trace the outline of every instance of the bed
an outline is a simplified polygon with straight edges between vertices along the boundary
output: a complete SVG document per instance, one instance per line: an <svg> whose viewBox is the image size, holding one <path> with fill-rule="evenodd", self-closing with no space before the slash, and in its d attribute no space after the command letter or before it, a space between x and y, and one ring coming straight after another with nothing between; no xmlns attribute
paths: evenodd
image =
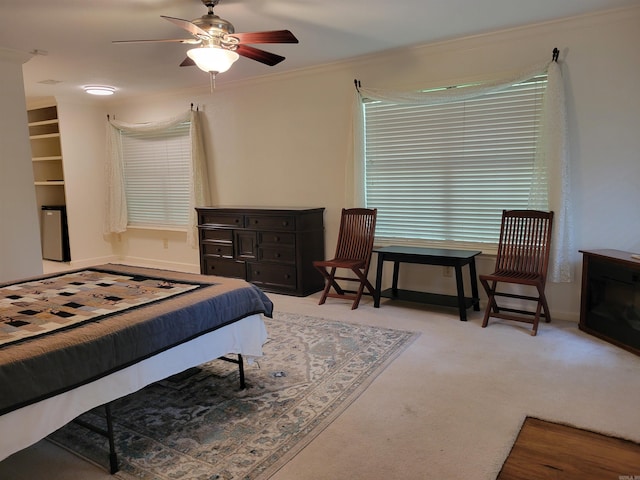
<svg viewBox="0 0 640 480"><path fill-rule="evenodd" d="M243 280L109 264L0 285L0 447L0 460L35 443L86 411L136 391L149 384L208 361L236 353L242 366L242 357L260 357L267 335L262 316L272 316L273 304L261 290Z"/></svg>

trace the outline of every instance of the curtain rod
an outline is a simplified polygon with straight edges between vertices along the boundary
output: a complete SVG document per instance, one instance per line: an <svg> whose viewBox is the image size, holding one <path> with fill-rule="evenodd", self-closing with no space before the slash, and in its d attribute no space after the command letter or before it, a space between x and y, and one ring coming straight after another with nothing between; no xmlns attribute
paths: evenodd
<svg viewBox="0 0 640 480"><path fill-rule="evenodd" d="M559 52L559 48L555 47L552 52L552 61L558 62ZM358 79L354 79L354 83L355 87L358 92L360 91L361 83ZM193 103L192 106L193 108Z"/></svg>

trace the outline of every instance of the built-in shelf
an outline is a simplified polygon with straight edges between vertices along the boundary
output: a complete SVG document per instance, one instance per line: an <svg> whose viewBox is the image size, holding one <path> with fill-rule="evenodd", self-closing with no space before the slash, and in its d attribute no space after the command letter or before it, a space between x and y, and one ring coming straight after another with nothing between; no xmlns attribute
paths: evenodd
<svg viewBox="0 0 640 480"><path fill-rule="evenodd" d="M35 126L58 124L58 120L57 118L55 119L51 119L39 121L35 121L31 122L28 124L30 127Z"/></svg>
<svg viewBox="0 0 640 480"><path fill-rule="evenodd" d="M59 138L61 134L57 133L47 133L49 134L44 134L32 135L29 137L31 141L32 140L49 138Z"/></svg>
<svg viewBox="0 0 640 480"><path fill-rule="evenodd" d="M32 161L36 162L41 161L60 161L62 160L62 156L60 155L54 155L56 156L36 157L32 158Z"/></svg>
<svg viewBox="0 0 640 480"><path fill-rule="evenodd" d="M33 183L35 184L33 185L40 186L62 186L64 185L64 181L37 181Z"/></svg>

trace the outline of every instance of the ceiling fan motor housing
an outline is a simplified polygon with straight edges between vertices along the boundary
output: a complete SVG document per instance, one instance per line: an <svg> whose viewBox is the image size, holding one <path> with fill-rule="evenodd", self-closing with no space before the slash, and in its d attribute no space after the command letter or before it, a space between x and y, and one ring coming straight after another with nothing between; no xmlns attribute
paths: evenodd
<svg viewBox="0 0 640 480"><path fill-rule="evenodd" d="M212 36L216 36L220 37L225 35L234 33L235 31L234 26L229 22L214 14L208 14L192 21L193 24L206 31Z"/></svg>

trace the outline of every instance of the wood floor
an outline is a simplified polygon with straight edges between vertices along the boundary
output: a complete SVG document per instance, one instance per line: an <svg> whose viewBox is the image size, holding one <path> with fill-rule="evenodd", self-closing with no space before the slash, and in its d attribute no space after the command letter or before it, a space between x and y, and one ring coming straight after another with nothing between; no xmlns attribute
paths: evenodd
<svg viewBox="0 0 640 480"><path fill-rule="evenodd" d="M540 479L587 480L633 480L640 479L640 445L629 441L567 426L527 417L509 456L503 466L496 480L536 480Z"/></svg>

